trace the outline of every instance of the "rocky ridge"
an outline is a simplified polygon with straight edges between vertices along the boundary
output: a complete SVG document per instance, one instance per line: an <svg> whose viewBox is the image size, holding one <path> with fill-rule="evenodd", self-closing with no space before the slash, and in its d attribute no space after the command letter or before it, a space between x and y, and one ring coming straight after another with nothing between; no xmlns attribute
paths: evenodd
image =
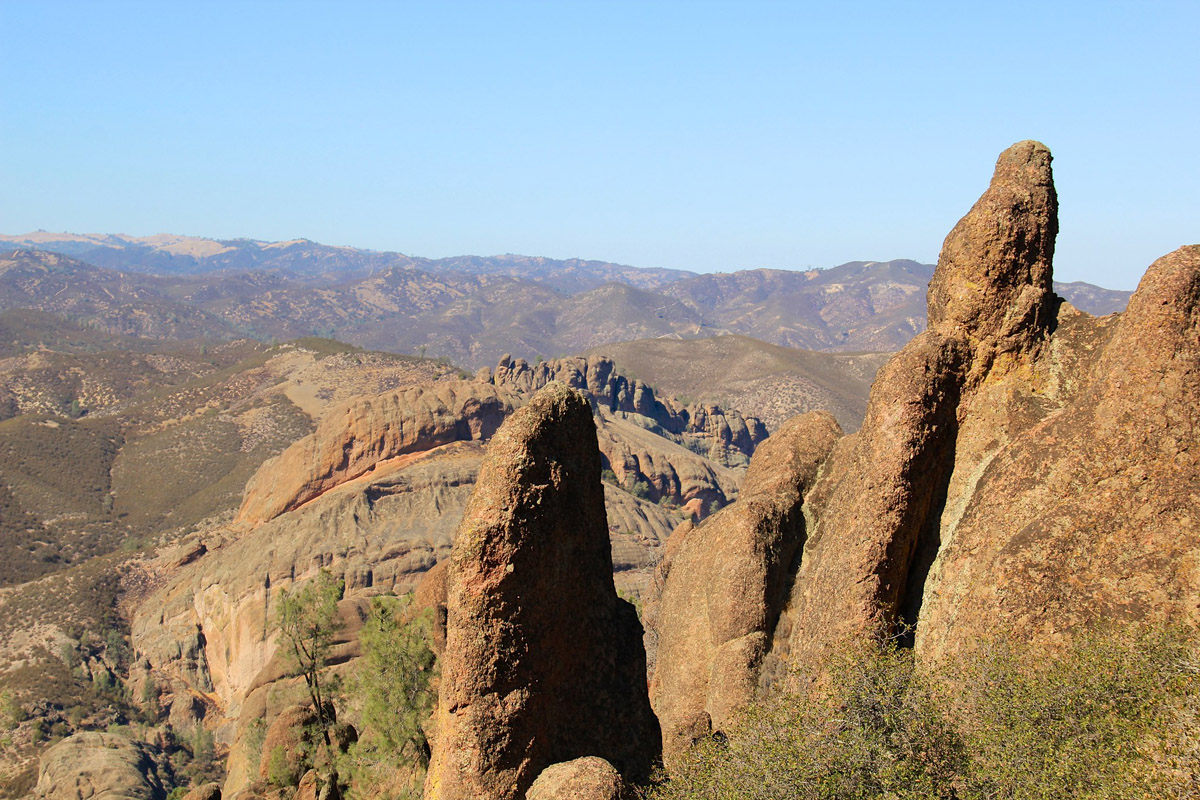
<svg viewBox="0 0 1200 800"><path fill-rule="evenodd" d="M929 293L929 330L916 337L878 372L861 430L838 440L800 491L806 539L787 570L794 576L780 599L754 605L757 615L777 618L761 656L731 670L679 672L679 663L710 663L705 653L684 654L721 641L711 634L744 621L745 584L725 586L708 571L684 565L720 564L729 542L718 523L749 511L750 475L737 503L690 531L686 525L669 541L656 631L659 643L655 706L664 722L664 751L669 759L692 734L721 726L720 691L737 706L752 697L819 678L823 657L844 639L899 630L922 661L950 658L1001 632L1015 633L1036 646L1057 648L1079 631L1109 620L1198 622L1200 587L1189 566L1200 554L1200 478L1195 467L1200 393L1200 246L1183 247L1151 264L1127 310L1115 317L1094 318L1055 296L1050 279L1058 212L1048 149L1036 142L1020 142L1001 154L990 187L947 237ZM706 598L704 616L667 610L698 591Z"/></svg>

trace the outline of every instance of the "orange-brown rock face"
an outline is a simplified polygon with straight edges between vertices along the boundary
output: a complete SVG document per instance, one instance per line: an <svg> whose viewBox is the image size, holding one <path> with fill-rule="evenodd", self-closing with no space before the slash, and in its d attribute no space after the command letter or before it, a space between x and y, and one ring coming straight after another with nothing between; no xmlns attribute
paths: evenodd
<svg viewBox="0 0 1200 800"><path fill-rule="evenodd" d="M1147 272L1131 302L1069 400L989 455L971 493L943 516L943 542L925 591L917 632L918 653L935 659L998 627L1050 642L1078 627L1106 617L1127 620L1200 620L1200 578L1193 566L1200 557L1200 297L1200 247L1190 245L1158 260Z"/></svg>
<svg viewBox="0 0 1200 800"><path fill-rule="evenodd" d="M632 606L616 598L594 422L587 400L564 385L552 383L515 413L494 437L456 538L448 575L447 632L433 759L425 786L428 798L520 798L546 766L589 755L605 758L627 777L642 777L657 754L658 730L646 694L642 630Z"/></svg>
<svg viewBox="0 0 1200 800"><path fill-rule="evenodd" d="M472 381L457 381L405 389L348 402L341 411L328 414L314 434L296 442L275 459L267 461L247 486L237 521L264 523L313 499L332 488L369 472L382 462L458 441L478 441L490 437L514 406L512 398L492 386Z"/></svg>
<svg viewBox="0 0 1200 800"><path fill-rule="evenodd" d="M990 187L947 237L928 294L930 329L913 340L878 372L861 431L838 444L827 470L808 501L817 528L810 534L783 630L764 676L778 678L781 661L818 659L832 640L886 623L919 605L924 569L937 548L939 519L955 464L960 411L965 395L997 365L999 372L1016 369L1036 353L1050 327L1049 308L1053 303L1050 266L1057 229L1057 207L1048 149L1036 142L1020 142L1001 154Z"/></svg>
<svg viewBox="0 0 1200 800"><path fill-rule="evenodd" d="M785 578L806 538L802 499L841 431L834 419L825 412L812 412L792 419L760 446L752 460L738 501L712 516L698 527L672 535L670 563L655 618L660 621L657 661L651 683L652 702L662 728L664 757L669 767L676 755L711 729L723 729L754 696L760 662L769 645L786 589Z"/></svg>
<svg viewBox="0 0 1200 800"><path fill-rule="evenodd" d="M1197 619L1200 606L1200 580L1191 566L1200 556L1200 479L1196 466L1200 395L1200 247L1186 247L1154 263L1122 317L1090 318L1054 296L1050 290L1056 207L1049 152L1040 144L1023 141L1001 154L991 186L947 238L929 293L929 328L879 371L862 430L839 441L804 505L811 527L795 582L760 672L760 689L787 675L805 677L835 640L899 621L914 626L917 657L937 659L959 651L981 636L1008 629L1044 645L1101 619Z"/></svg>
<svg viewBox="0 0 1200 800"><path fill-rule="evenodd" d="M1042 338L1053 321L1056 302L1052 289L1052 262L1057 231L1057 199L1052 176L1050 151L1039 142L1025 141L1013 145L1000 155L990 187L946 238L928 293L928 327L972 346L972 369L986 371L997 354L1027 351Z"/></svg>

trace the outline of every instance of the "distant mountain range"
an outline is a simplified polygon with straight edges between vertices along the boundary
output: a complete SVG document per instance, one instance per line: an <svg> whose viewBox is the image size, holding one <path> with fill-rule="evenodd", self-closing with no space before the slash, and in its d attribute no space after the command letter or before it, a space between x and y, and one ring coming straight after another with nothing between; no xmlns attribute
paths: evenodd
<svg viewBox="0 0 1200 800"><path fill-rule="evenodd" d="M119 235L38 233L0 237L0 248L15 248L0 255L0 309L33 308L51 312L104 332L161 338L287 339L316 334L375 349L443 356L465 367L491 366L504 351L528 358L573 354L615 342L666 337L681 339L737 334L788 347L838 352L895 351L925 327L925 291L934 267L913 261L853 262L832 268L797 271L759 269L720 274L697 274L679 270L647 269L595 261L550 259L511 255L430 260L391 253L325 246L307 240L273 243L245 240L222 241L169 235L138 238ZM1081 283L1056 284L1057 291L1078 308L1100 315L1123 309L1129 294Z"/></svg>

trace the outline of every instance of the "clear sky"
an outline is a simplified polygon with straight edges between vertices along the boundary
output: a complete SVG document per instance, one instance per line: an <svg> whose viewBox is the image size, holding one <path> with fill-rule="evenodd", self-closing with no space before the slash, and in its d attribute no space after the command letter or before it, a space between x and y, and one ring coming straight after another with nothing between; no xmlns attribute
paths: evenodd
<svg viewBox="0 0 1200 800"><path fill-rule="evenodd" d="M904 257L933 262L945 235L986 186L998 152L1016 140L1036 137L1051 146L1062 210L1056 277L1131 289L1152 259L1200 238L1200 2L854 3L553 2L424 3L0 2L0 231L169 232L222 238L307 239L429 256L510 252L709 271L761 267L792 268Z"/></svg>

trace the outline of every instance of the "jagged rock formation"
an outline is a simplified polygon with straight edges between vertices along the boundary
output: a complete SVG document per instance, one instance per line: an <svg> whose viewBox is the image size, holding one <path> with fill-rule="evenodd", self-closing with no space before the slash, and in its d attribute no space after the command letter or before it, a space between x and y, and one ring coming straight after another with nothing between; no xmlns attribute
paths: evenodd
<svg viewBox="0 0 1200 800"><path fill-rule="evenodd" d="M1200 555L1200 325L1200 247L1190 245L1163 257L1151 265L1121 318L1098 331L1078 312L1063 310L1055 337L1067 339L1051 350L1048 360L1073 348L1084 353L1059 390L1059 402L1008 441L980 448L990 396L979 396L959 434L976 456L970 481L952 479L940 533L941 545L926 584L917 631L918 653L938 659L998 626L1049 642L1099 618L1198 621L1200 578L1187 565ZM1040 364L1033 380L1053 370ZM1007 407L1008 417L1016 417L1021 408Z"/></svg>
<svg viewBox="0 0 1200 800"><path fill-rule="evenodd" d="M1199 484L1195 467L1200 250L1186 247L1152 265L1124 315L1094 320L1053 295L1050 273L1058 211L1047 148L1023 141L1001 154L991 186L947 238L929 293L929 327L879 372L861 431L838 442L804 508L812 526L797 578L760 677L762 687L815 663L838 638L898 621L913 625L919 657L941 658L983 635L1006 629L1048 644L1078 626L1113 616L1128 618L1194 617L1200 584L1182 564L1198 555Z"/></svg>
<svg viewBox="0 0 1200 800"><path fill-rule="evenodd" d="M912 341L881 370L874 384L861 432L840 442L809 502L817 525L808 543L787 618L794 622L786 641L777 644L775 656L802 660L818 657L831 642L858 629L878 626L907 611L912 622L923 586L923 573L937 548L939 519L956 459L960 412L983 383L1029 367L1045 343L1053 322L1050 266L1057 227L1057 205L1048 150L1039 143L1021 142L1001 154L991 186L947 237L929 292L929 330Z"/></svg>
<svg viewBox="0 0 1200 800"><path fill-rule="evenodd" d="M165 789L158 773L158 765L149 747L119 735L99 732L84 732L68 737L44 752L40 760L38 780L34 795L39 800L77 800L81 798L103 798L107 800L158 800L165 796Z"/></svg>
<svg viewBox="0 0 1200 800"><path fill-rule="evenodd" d="M824 412L811 412L792 419L756 450L737 502L713 515L697 528L683 527L671 540L661 601L655 610L660 632L657 661L651 682L651 698L663 732L663 753L669 767L674 756L712 729L723 729L754 695L759 665L768 648L786 588L786 579L805 540L806 525L801 508L804 496L841 431L834 419Z"/></svg>
<svg viewBox="0 0 1200 800"><path fill-rule="evenodd" d="M132 639L141 657L138 674L153 675L171 714L192 723L204 716L220 742L231 746L225 794L231 796L257 778L259 764L246 756L246 746L255 718L272 719L287 703L274 699L283 673L276 657L273 623L278 592L326 567L346 580L348 613L369 594L412 590L432 566L450 555L452 539L476 480L485 449L469 423L455 422L454 412L479 421L477 398L498 398L508 410L527 402L529 396L479 382L450 382L445 385L386 392L326 412L317 431L262 468L245 495L241 521L209 528L171 548L151 568L154 594L135 609ZM727 504L736 494L741 472L713 462L637 422L639 415L594 409L602 445L610 454L617 478L603 484L614 577L622 591L637 595L646 585L663 543L684 512L657 499L695 503L698 514ZM347 641L338 658L353 659L353 642ZM643 499L619 488L619 482L644 491ZM354 407L364 412L362 421L344 420ZM463 432L468 441L436 442ZM358 624L348 624L343 633L351 637ZM411 397L417 405L412 411L402 407ZM484 424L478 436L491 434Z"/></svg>
<svg viewBox="0 0 1200 800"><path fill-rule="evenodd" d="M659 733L646 694L642 630L632 606L616 597L600 476L600 458L591 411L583 397L560 383L551 383L506 422L493 440L456 539L448 574L448 621L433 757L426 784L427 798L520 798L545 767L590 754L605 758L629 778L645 776L656 754Z"/></svg>
<svg viewBox="0 0 1200 800"><path fill-rule="evenodd" d="M531 365L523 359L513 359L505 353L492 373L481 369L479 377L500 387L509 387L526 394L536 391L552 381L560 381L587 394L597 407L613 413L636 414L651 421L668 434L679 437L680 441L718 462L729 465L745 464L758 444L767 437L767 428L755 417L744 418L735 410L724 410L713 404L680 407L674 402L656 397L653 388L639 380L628 378L617 371L612 360L604 356L555 359Z"/></svg>
<svg viewBox="0 0 1200 800"><path fill-rule="evenodd" d="M266 522L309 501L336 486L359 477L379 466L384 461L426 451L455 441L479 441L490 437L514 406L514 398L490 386L473 381L458 381L405 389L352 401L322 421L315 433L296 442L275 459L267 461L248 485L237 520L252 523Z"/></svg>
<svg viewBox="0 0 1200 800"><path fill-rule="evenodd" d="M622 789L621 777L614 767L605 760L592 756L588 756L548 767L538 777L525 795L526 800L620 800Z"/></svg>

